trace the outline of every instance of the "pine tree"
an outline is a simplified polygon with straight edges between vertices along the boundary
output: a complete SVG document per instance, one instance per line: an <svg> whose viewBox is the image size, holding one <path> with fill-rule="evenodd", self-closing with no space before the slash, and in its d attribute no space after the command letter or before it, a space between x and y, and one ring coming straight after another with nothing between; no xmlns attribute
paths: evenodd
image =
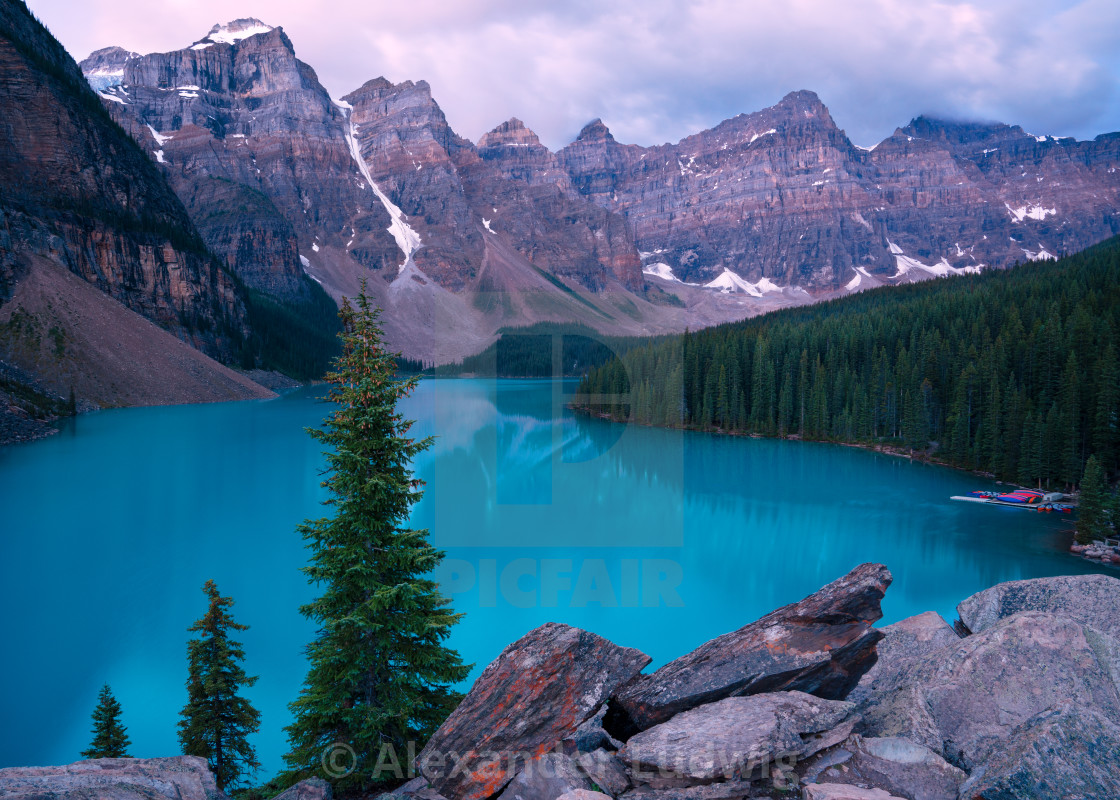
<svg viewBox="0 0 1120 800"><path fill-rule="evenodd" d="M328 446L327 504L335 508L335 517L307 521L299 527L311 550L310 565L304 569L309 581L323 588L321 596L300 610L320 627L308 650L310 666L300 697L290 705L295 720L286 728L292 748L285 760L296 773L309 773L320 766L326 750L340 744L353 749L358 768L334 782L337 791L368 789L397 777L377 770L378 762L404 763L410 744L417 752L462 698L451 687L466 678L470 668L444 643L461 614L454 613L429 575L444 556L429 543L427 531L406 528L410 507L421 497L422 482L414 478L411 461L431 445L431 438L413 439L408 435L413 422L396 412L397 403L415 388L418 378L396 379L393 356L382 348L379 310L372 308L363 288L355 308L345 301L339 314L343 322L342 351L327 379L332 386L329 397L337 406L322 430L308 429L314 438Z"/></svg>
<svg viewBox="0 0 1120 800"><path fill-rule="evenodd" d="M1108 536L1110 532L1109 520L1110 498L1104 473L1095 456L1091 456L1087 461L1081 485L1081 492L1079 501L1076 539L1079 543L1086 544L1094 540L1102 539Z"/></svg>
<svg viewBox="0 0 1120 800"><path fill-rule="evenodd" d="M106 684L100 689L97 706L92 714L93 728L93 739L89 748L81 753L82 757L88 759L113 758L128 758L127 752L130 742L121 719L121 706L112 693L110 687Z"/></svg>
<svg viewBox="0 0 1120 800"><path fill-rule="evenodd" d="M184 754L206 758L221 790L234 785L260 767L254 749L247 737L259 729L260 713L238 692L244 687L252 687L258 677L249 677L241 666L244 656L241 644L229 638L230 631L245 631L249 626L236 623L228 611L233 604L232 598L221 596L214 582L210 579L202 587L210 602L206 614L187 630L201 635L188 641L188 702L180 713L179 738Z"/></svg>

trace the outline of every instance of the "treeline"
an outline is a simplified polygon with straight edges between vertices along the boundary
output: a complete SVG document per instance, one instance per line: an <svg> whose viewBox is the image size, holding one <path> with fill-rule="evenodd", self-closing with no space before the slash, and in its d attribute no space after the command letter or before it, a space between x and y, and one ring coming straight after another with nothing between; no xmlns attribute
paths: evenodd
<svg viewBox="0 0 1120 800"><path fill-rule="evenodd" d="M250 369L254 367L278 371L299 380L318 379L325 375L333 360L340 352L337 336L341 328L337 304L314 280L304 278L309 298L302 302L287 301L250 289L245 288L246 306L251 333L242 346L241 366Z"/></svg>
<svg viewBox="0 0 1120 800"><path fill-rule="evenodd" d="M1120 451L1120 241L1119 236L1061 261L1023 265L1009 270L876 290L814 306L791 309L638 347L592 371L580 382L580 407L621 420L719 431L867 443L889 443L932 454L951 465L991 472L998 478L1031 485L1071 487L1081 479L1086 461L1093 454L1107 475L1116 475Z"/></svg>
<svg viewBox="0 0 1120 800"><path fill-rule="evenodd" d="M568 324L539 323L528 327L502 329L497 340L480 353L466 358L459 362L435 367L408 360L405 366L410 370L438 376L463 376L533 378L561 376L571 377L583 375L589 370L650 341L644 337L614 337L604 336L585 326Z"/></svg>

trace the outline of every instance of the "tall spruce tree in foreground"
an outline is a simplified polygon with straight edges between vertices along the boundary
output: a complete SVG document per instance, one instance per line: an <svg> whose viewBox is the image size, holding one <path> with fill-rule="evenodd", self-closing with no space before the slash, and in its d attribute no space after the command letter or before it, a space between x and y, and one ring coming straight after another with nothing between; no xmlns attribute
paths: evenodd
<svg viewBox="0 0 1120 800"><path fill-rule="evenodd" d="M413 423L396 412L398 402L415 388L418 378L397 379L394 357L383 348L378 309L372 308L363 287L354 309L347 300L340 310L342 351L327 379L331 386L329 399L339 407L326 419L324 429L308 429L310 435L326 445L328 505L335 509L334 517L306 521L299 529L311 550L310 565L303 569L310 582L322 588L322 595L300 610L320 627L308 649L309 671L300 695L290 706L295 721L287 728L292 751L285 758L297 775L313 773L329 762L323 755L339 744L354 750L357 768L345 775L324 769L340 791L358 790L399 782L394 770L377 771L378 762L405 764L411 742L417 753L462 697L451 687L466 677L470 668L444 643L458 618L429 575L444 556L429 543L427 531L407 528L410 507L421 497L422 482L413 477L412 460L431 445L431 437L417 440L408 436Z"/></svg>
<svg viewBox="0 0 1120 800"><path fill-rule="evenodd" d="M127 752L130 742L121 719L121 706L112 693L110 687L106 684L101 689L98 696L98 702L92 715L93 726L92 730L93 738L89 748L81 753L82 757L88 759L113 758L122 758L129 757Z"/></svg>
<svg viewBox="0 0 1120 800"><path fill-rule="evenodd" d="M239 692L257 682L257 677L249 677L241 666L244 656L242 645L230 638L230 632L247 630L248 626L236 623L229 612L234 600L220 595L214 581L208 580L202 587L210 602L206 614L187 630L200 635L188 641L188 702L180 713L179 738L184 754L203 757L208 761L220 789L235 785L246 775L260 768L254 749L247 737L259 729L260 714Z"/></svg>

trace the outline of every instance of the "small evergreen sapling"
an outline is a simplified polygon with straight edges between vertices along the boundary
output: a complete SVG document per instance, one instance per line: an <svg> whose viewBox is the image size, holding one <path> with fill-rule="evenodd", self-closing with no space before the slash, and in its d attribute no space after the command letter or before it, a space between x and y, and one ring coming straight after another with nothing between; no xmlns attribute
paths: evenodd
<svg viewBox="0 0 1120 800"><path fill-rule="evenodd" d="M121 706L112 693L110 687L106 684L100 689L97 706L92 714L93 728L93 739L89 748L80 754L86 759L117 758L129 757L127 752L130 742L121 719Z"/></svg>
<svg viewBox="0 0 1120 800"><path fill-rule="evenodd" d="M210 602L206 614L187 629L200 635L188 641L189 674L187 682L188 702L181 712L179 738L184 754L206 758L220 790L235 785L247 774L254 772L260 765L248 737L259 729L260 714L239 692L244 687L251 687L258 678L248 676L242 667L244 652L240 643L230 638L230 632L247 630L248 626L236 623L229 612L234 600L220 595L214 581L208 580L202 587Z"/></svg>

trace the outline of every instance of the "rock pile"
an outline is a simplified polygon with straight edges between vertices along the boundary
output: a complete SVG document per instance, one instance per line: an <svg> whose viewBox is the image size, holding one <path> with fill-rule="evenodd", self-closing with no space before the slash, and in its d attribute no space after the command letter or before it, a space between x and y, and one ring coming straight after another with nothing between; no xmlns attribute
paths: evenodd
<svg viewBox="0 0 1120 800"><path fill-rule="evenodd" d="M625 800L731 800L755 797L800 797L815 800L932 800L1120 797L1120 638L1113 636L1120 606L1120 580L1098 574L1003 583L962 601L954 627L931 611L879 629L872 628L892 576L882 565L864 564L807 598L716 639L648 675L639 671L649 659L573 628L548 624L508 648L489 668L417 760L421 776L395 792L396 798L534 800L604 797ZM471 763L449 778L459 761L438 758L442 751L488 756L484 770Z"/></svg>
<svg viewBox="0 0 1120 800"><path fill-rule="evenodd" d="M932 611L874 630L891 573L879 564L864 564L810 596L716 639L646 676L649 657L576 628L550 622L503 650L415 760L419 775L379 800L736 800L763 796L822 800L1031 800L1120 797L1120 639L1115 632L1120 603L1120 580L1098 574L1003 583L960 602L954 627ZM222 799L203 760L186 758L91 761L63 767L0 770L0 796L20 800L42 797ZM330 787L321 781L306 781L285 793L284 800L330 800Z"/></svg>

